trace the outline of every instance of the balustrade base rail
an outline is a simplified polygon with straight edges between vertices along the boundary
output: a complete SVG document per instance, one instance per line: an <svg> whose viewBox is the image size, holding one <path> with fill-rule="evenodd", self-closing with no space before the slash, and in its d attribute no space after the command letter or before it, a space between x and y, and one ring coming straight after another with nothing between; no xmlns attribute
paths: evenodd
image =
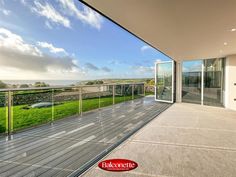
<svg viewBox="0 0 236 177"><path fill-rule="evenodd" d="M31 88L7 89L0 89L0 133L9 135L9 140L12 133L24 128L34 127L41 124L49 123L53 123L54 120L67 117L74 115L83 115L83 113L91 110L118 103L131 100L145 96L145 88L144 83L125 83L123 84L114 84L92 85L87 85L75 87L53 87ZM43 107L32 108L32 105L40 105Z"/></svg>

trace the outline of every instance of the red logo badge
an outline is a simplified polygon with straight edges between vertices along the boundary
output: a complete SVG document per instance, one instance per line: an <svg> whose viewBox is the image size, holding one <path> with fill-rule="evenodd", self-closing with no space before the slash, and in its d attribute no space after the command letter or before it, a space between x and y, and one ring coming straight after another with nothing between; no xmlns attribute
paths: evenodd
<svg viewBox="0 0 236 177"><path fill-rule="evenodd" d="M104 170L109 171L119 172L124 171L129 171L134 169L138 167L138 164L135 162L131 160L125 159L109 159L107 160L101 161L98 165L98 167Z"/></svg>

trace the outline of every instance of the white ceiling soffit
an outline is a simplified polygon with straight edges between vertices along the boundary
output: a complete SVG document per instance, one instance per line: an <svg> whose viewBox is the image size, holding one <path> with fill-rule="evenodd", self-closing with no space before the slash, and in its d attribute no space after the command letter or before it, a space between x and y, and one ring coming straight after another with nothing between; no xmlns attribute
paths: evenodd
<svg viewBox="0 0 236 177"><path fill-rule="evenodd" d="M84 0L84 2L104 14L111 19L139 37L175 60L179 60L220 57L229 55L236 54L236 27L236 0Z"/></svg>

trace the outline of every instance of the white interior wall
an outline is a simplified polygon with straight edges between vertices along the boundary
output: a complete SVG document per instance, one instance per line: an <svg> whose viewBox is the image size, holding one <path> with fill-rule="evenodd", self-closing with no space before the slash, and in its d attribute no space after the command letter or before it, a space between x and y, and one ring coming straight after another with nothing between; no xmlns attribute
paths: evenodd
<svg viewBox="0 0 236 177"><path fill-rule="evenodd" d="M231 55L226 57L225 80L225 106L226 108L236 110L236 101L233 99L236 99L236 85L233 84L236 84L236 55Z"/></svg>
<svg viewBox="0 0 236 177"><path fill-rule="evenodd" d="M182 100L182 62L178 61L176 63L176 102L181 102Z"/></svg>

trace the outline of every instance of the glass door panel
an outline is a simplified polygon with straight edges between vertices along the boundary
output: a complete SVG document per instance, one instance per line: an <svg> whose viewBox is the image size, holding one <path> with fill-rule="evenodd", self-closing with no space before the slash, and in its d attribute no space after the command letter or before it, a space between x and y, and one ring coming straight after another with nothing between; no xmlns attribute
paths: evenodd
<svg viewBox="0 0 236 177"><path fill-rule="evenodd" d="M174 100L173 95L174 87L173 89L174 81L174 75L173 77L174 69L174 63L173 61L169 61L167 62L162 62L156 63L156 99L157 101L168 102L173 103Z"/></svg>
<svg viewBox="0 0 236 177"><path fill-rule="evenodd" d="M201 88L202 66L202 60L196 60L194 61L184 61L182 67L182 102L194 103L201 104Z"/></svg>
<svg viewBox="0 0 236 177"><path fill-rule="evenodd" d="M216 59L210 59L204 60L204 94L203 103L204 105L219 106L223 106L223 100L224 80L224 59L220 58Z"/></svg>

